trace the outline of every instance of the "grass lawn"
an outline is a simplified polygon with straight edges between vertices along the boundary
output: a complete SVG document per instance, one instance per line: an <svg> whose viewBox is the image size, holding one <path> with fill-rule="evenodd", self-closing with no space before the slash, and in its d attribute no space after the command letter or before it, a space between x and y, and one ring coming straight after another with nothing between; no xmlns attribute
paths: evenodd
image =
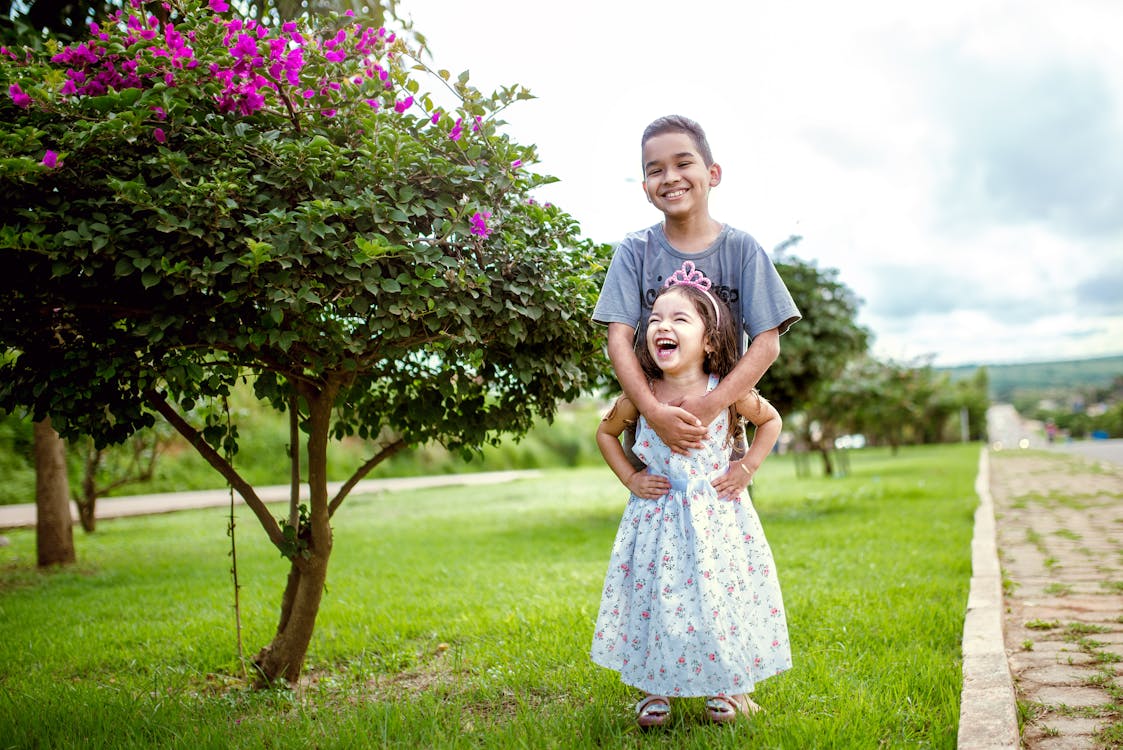
<svg viewBox="0 0 1123 750"><path fill-rule="evenodd" d="M760 684L754 697L766 713L731 727L705 724L701 698L675 703L673 726L645 733L635 728L631 707L639 695L587 659L607 559L627 494L606 468L549 471L540 479L490 487L446 488L350 498L335 517L335 550L303 684L296 690L249 691L240 679L225 511L209 510L104 522L92 537L76 531L79 565L43 574L34 569L34 531L7 532L12 545L0 549L0 747L334 748L338 747L531 748L569 747L782 748L955 747L961 682L960 640L970 578L970 547L978 444L904 449L895 458L879 448L855 452L845 479L798 478L787 457L772 458L760 473L754 499L774 553L788 614L795 668ZM237 546L244 642L250 656L271 638L287 568L246 509L238 508Z"/></svg>

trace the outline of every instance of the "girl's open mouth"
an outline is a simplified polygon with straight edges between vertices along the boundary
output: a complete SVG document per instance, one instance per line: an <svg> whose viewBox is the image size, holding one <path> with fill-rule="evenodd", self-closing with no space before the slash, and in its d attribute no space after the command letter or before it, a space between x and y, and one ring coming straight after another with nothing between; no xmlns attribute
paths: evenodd
<svg viewBox="0 0 1123 750"><path fill-rule="evenodd" d="M666 338L658 338L654 341L657 356L666 356L678 349L678 343L672 339Z"/></svg>

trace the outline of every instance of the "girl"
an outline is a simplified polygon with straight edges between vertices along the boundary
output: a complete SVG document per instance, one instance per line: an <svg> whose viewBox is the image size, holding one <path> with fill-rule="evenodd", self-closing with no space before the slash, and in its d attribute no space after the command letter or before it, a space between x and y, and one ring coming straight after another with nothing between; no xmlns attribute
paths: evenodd
<svg viewBox="0 0 1123 750"><path fill-rule="evenodd" d="M745 489L781 434L781 417L755 390L711 423L703 447L684 455L672 452L646 424L631 402L622 395L598 427L597 442L604 459L631 493L614 543L592 645L593 662L619 672L622 680L648 694L636 706L637 723L644 727L664 724L670 716L669 697L706 696L707 716L718 723L760 710L748 697L758 681L791 668L791 657L785 616L772 555ZM671 403L710 392L738 361L735 334L728 308L707 291L710 282L700 274L675 272L654 302L644 341L637 352L658 401ZM740 459L730 461L730 449L738 431L739 414L756 426L751 445ZM647 467L637 471L628 460L618 437L638 418L634 451Z"/></svg>

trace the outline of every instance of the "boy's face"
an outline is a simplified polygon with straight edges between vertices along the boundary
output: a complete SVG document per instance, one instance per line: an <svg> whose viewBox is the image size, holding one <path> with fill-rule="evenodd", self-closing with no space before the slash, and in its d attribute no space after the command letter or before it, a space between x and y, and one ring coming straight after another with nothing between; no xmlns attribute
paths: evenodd
<svg viewBox="0 0 1123 750"><path fill-rule="evenodd" d="M651 137L643 146L642 157L645 176L643 186L647 199L669 218L685 218L696 211L708 215L708 192L721 182L721 167L717 164L706 165L691 136L685 133L671 132Z"/></svg>

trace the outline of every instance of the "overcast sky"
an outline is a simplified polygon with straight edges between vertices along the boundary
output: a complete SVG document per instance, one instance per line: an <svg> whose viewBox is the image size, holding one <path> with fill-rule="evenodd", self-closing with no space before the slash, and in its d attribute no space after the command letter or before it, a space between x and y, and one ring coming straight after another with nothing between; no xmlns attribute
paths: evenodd
<svg viewBox="0 0 1123 750"><path fill-rule="evenodd" d="M561 179L541 194L578 218L587 237L608 243L661 219L640 192L639 137L646 123L666 113L686 114L704 125L725 177L710 199L714 217L750 232L769 251L792 234L803 236L793 254L839 271L839 278L863 299L859 320L873 331L876 355L901 361L929 355L937 365L1034 361L1123 354L1123 2L1115 0L976 0L972 2L765 2L761 0L610 0L537 3L524 0L402 0L401 9L428 38L436 65L458 72L467 68L478 89L523 83L538 97L507 110L508 131L517 142L538 145L538 171Z"/></svg>

